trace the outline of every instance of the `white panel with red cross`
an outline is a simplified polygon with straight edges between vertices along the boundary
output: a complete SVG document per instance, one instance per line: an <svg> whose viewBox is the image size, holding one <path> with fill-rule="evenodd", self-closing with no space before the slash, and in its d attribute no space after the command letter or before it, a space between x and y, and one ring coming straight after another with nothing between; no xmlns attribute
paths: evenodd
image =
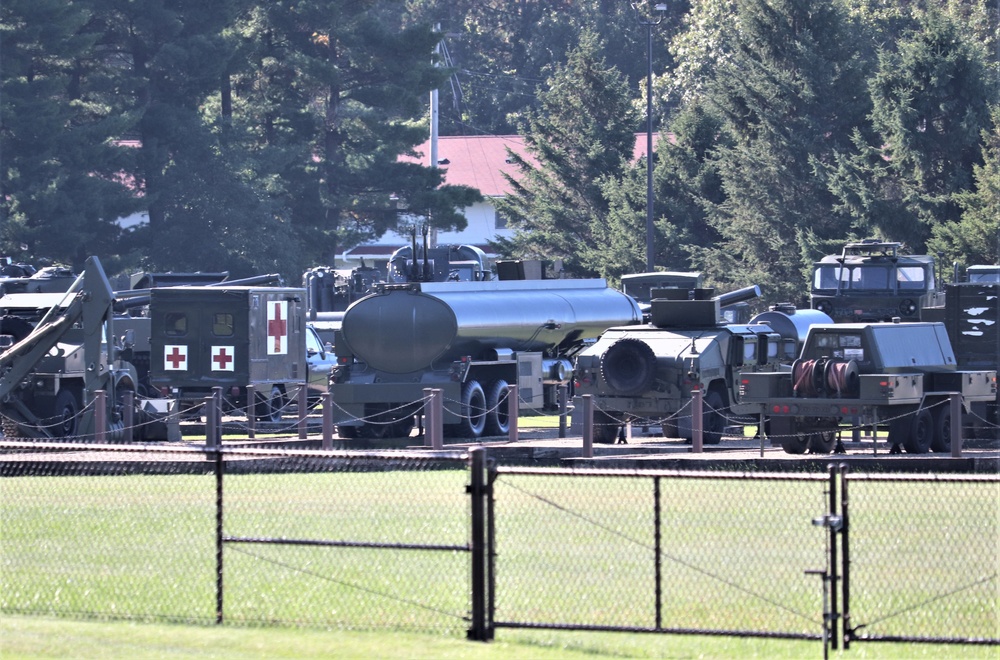
<svg viewBox="0 0 1000 660"><path fill-rule="evenodd" d="M188 368L187 362L188 352L188 347L185 345L165 345L164 360L164 369L167 371L186 371Z"/></svg>
<svg viewBox="0 0 1000 660"><path fill-rule="evenodd" d="M287 301L268 300L267 305L267 355L288 354L288 305Z"/></svg>
<svg viewBox="0 0 1000 660"><path fill-rule="evenodd" d="M234 346L212 346L211 367L211 371L227 371L231 372L235 370L234 360L235 350Z"/></svg>

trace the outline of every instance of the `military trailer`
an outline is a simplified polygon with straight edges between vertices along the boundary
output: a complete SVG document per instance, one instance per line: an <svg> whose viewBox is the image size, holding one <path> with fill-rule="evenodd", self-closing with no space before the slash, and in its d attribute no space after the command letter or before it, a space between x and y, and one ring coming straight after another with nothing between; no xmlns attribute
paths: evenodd
<svg viewBox="0 0 1000 660"><path fill-rule="evenodd" d="M934 257L927 255L906 255L900 253L901 243L868 240L846 244L840 255L828 255L814 265L811 289L811 307L827 314L836 322L856 322L891 321L896 318L906 322L922 320L922 309L943 304L943 294L937 289Z"/></svg>
<svg viewBox="0 0 1000 660"><path fill-rule="evenodd" d="M650 426L660 425L664 437L692 439L691 414L683 412L689 405L695 388L703 392L703 440L707 445L720 443L729 416L756 410L739 405L737 386L741 369L773 371L790 362L800 324L830 319L814 310L801 310L796 321L787 320L782 329L791 328L787 336L764 323L729 324L724 321L724 308L760 297L760 287L752 286L718 296L710 289L653 289L650 309L650 321L642 325L609 328L596 343L577 356L575 390L577 396L590 394L594 402L594 442L612 443L619 437L626 423L637 422ZM786 316L789 309L775 313Z"/></svg>
<svg viewBox="0 0 1000 660"><path fill-rule="evenodd" d="M810 328L798 360L793 363L791 371L776 373L745 372L740 376L741 401L756 406L766 418L767 434L789 454L828 453L836 447L837 432L842 423L858 421L865 426L888 427L888 441L894 452L901 448L913 454L950 451L952 418L948 401L951 393L961 393L965 413L972 402L996 400L996 370L960 370L943 323L907 323L816 324Z"/></svg>
<svg viewBox="0 0 1000 660"><path fill-rule="evenodd" d="M194 410L217 386L222 388L224 411L242 410L262 421L279 421L286 403L307 381L306 355L305 290L300 288L242 286L191 286L150 290L151 337L150 384L164 395L177 400L180 412ZM255 387L256 401L248 401L247 389L251 385Z"/></svg>
<svg viewBox="0 0 1000 660"><path fill-rule="evenodd" d="M409 435L422 408L425 387L443 390L445 436L474 438L508 433L507 386L517 384L520 411L558 411L558 386L572 381L572 357L608 327L641 321L641 313L635 300L597 280L495 280L479 282L429 282L379 286L377 292L350 305L334 345L338 363L331 378L335 421L340 437L396 437Z"/></svg>

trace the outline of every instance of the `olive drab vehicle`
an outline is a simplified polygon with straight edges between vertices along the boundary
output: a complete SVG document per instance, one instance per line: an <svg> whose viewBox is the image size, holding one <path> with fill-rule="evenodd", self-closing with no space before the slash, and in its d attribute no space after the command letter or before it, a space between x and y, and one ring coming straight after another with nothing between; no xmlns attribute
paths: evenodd
<svg viewBox="0 0 1000 660"><path fill-rule="evenodd" d="M897 318L903 321L921 321L923 308L938 306L943 303L943 294L937 289L934 257L927 255L908 255L900 253L901 243L868 240L846 244L840 255L828 255L814 265L811 292L811 307L827 314L836 322L858 322L891 321Z"/></svg>
<svg viewBox="0 0 1000 660"><path fill-rule="evenodd" d="M800 336L809 324L831 320L817 310L798 310L785 306L770 313L783 319L778 325L772 317L761 322L725 323L724 308L759 297L760 287L752 286L715 297L712 289L653 289L648 324L609 328L596 343L576 357L575 395L591 395L594 402L594 442L611 443L620 437L625 423L638 421L648 425L660 425L664 437L692 439L691 414L684 414L696 388L703 392L703 439L707 445L720 443L729 415L750 413L757 409L741 407L737 391L741 369L776 371L793 359Z"/></svg>
<svg viewBox="0 0 1000 660"><path fill-rule="evenodd" d="M507 386L518 385L519 409L552 413L558 410L558 386L572 382L572 357L609 326L641 322L641 313L635 300L607 286L606 280L498 280L487 281L423 282L384 285L346 310L334 347L339 362L331 377L330 391L335 402L334 421L342 438L408 437L414 425L414 416L421 413L425 388L440 388L444 396L444 435L471 438L508 433Z"/></svg>
<svg viewBox="0 0 1000 660"><path fill-rule="evenodd" d="M181 413L193 410L217 387L222 387L224 411L242 411L264 421L279 421L285 406L306 383L307 372L306 357L305 290L299 287L204 286L155 288L150 291L151 345L150 384L164 395L177 400ZM247 388L254 385L256 401L249 401Z"/></svg>
<svg viewBox="0 0 1000 660"><path fill-rule="evenodd" d="M61 292L9 293L0 298L0 419L5 437L59 438L92 437L100 431L109 442L123 439L125 392L136 392L136 370L124 357L130 349L130 341L119 345L114 331L113 294L98 258L89 257L84 272ZM98 392L105 392L104 429L97 428L98 415L95 406Z"/></svg>
<svg viewBox="0 0 1000 660"><path fill-rule="evenodd" d="M951 406L946 403L953 392L961 395L965 414L972 402L989 402L997 400L996 370L960 370L944 324L925 322L903 323L818 324L810 327L800 354L789 372L741 374L741 400L756 407L766 420L767 435L788 453L828 453L836 449L837 433L842 423L851 422L865 426L880 426L888 428L888 441L894 452L904 448L909 454L950 451L952 423L963 423L951 418Z"/></svg>

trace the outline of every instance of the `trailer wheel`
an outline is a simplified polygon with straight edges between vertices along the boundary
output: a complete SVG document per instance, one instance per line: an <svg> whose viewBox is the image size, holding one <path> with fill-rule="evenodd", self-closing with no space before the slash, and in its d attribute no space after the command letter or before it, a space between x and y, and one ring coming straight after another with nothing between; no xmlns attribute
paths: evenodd
<svg viewBox="0 0 1000 660"><path fill-rule="evenodd" d="M458 437L477 438L482 437L486 422L486 402L484 390L479 382L475 380L469 380L462 386L461 409L461 419L457 425L457 433Z"/></svg>
<svg viewBox="0 0 1000 660"><path fill-rule="evenodd" d="M622 425L619 421L607 413L601 410L595 410L593 416L593 442L603 444L613 444L617 442L619 431Z"/></svg>
<svg viewBox="0 0 1000 660"><path fill-rule="evenodd" d="M53 408L53 420L52 433L57 437L72 437L78 435L79 423L79 417L81 406L80 399L76 392L69 388L62 388L56 396Z"/></svg>
<svg viewBox="0 0 1000 660"><path fill-rule="evenodd" d="M489 383L485 391L486 411L485 425L483 435L491 436L505 435L509 433L510 425L510 420L508 412L508 382L503 379L498 379Z"/></svg>
<svg viewBox="0 0 1000 660"><path fill-rule="evenodd" d="M809 447L809 436L805 434L798 434L791 436L785 436L781 438L781 446L786 453L795 455L804 454Z"/></svg>
<svg viewBox="0 0 1000 660"><path fill-rule="evenodd" d="M934 432L934 426L932 416L928 409L923 408L918 410L913 420L909 436L903 440L903 447L906 452L916 454L924 454L928 452Z"/></svg>
<svg viewBox="0 0 1000 660"><path fill-rule="evenodd" d="M930 444L930 448L932 452L946 453L951 451L951 433L952 419L950 405L940 405L934 415L933 433Z"/></svg>
<svg viewBox="0 0 1000 660"><path fill-rule="evenodd" d="M258 421L273 422L280 422L282 417L283 397L281 390L277 385L272 385L269 393L265 399L259 395L256 403L254 412L257 417Z"/></svg>
<svg viewBox="0 0 1000 660"><path fill-rule="evenodd" d="M818 454L828 454L832 452L836 446L836 434L832 431L827 431L823 432L817 432L810 435L808 441L808 448L811 453Z"/></svg>

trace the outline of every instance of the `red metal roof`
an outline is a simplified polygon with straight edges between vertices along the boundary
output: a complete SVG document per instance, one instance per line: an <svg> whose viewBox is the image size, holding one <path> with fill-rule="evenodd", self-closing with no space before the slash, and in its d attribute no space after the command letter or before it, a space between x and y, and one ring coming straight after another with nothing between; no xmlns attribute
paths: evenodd
<svg viewBox="0 0 1000 660"><path fill-rule="evenodd" d="M525 149L523 136L516 135L500 136L446 136L438 138L438 166L445 171L445 182L450 185L463 185L478 189L485 197L498 197L507 195L511 188L501 173L509 174L516 179L519 175L514 165L508 161L507 148L536 166L538 161ZM401 161L430 165L430 139L415 148L418 157L400 156ZM645 156L646 149L646 133L637 133L633 156L634 161ZM655 148L659 135L654 133L653 138Z"/></svg>

